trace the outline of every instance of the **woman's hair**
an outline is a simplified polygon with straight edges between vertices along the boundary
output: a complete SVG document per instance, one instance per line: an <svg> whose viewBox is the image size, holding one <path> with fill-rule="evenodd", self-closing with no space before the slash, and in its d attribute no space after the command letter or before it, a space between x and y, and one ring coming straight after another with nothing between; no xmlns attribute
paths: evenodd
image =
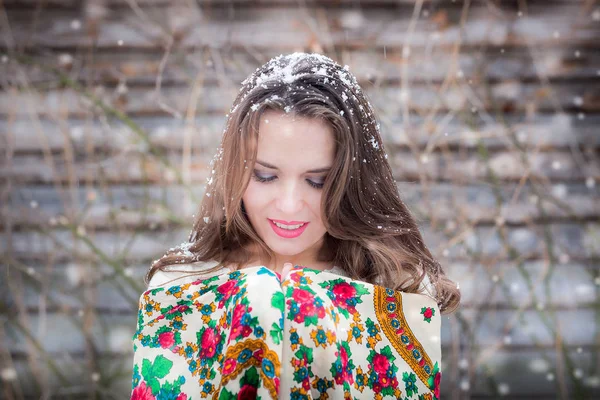
<svg viewBox="0 0 600 400"><path fill-rule="evenodd" d="M418 292L423 279L427 275L435 289L437 302L442 312L450 313L459 306L460 292L456 284L449 279L426 246L413 217L400 198L380 135L374 110L352 74L328 57L316 54L296 53L275 57L259 68L245 80L228 116L219 151L211 162L212 173L187 243L170 249L164 256L154 262L146 276L146 284L155 272L168 265L216 260L215 270L230 265L240 267L252 260L272 260L273 253L252 227L244 208L242 197L250 180L256 158L260 118L268 109L298 117L323 120L331 127L336 145L333 165L324 182L321 208L326 230L324 243L318 255L318 261L328 261L341 268L352 278L407 292Z"/></svg>

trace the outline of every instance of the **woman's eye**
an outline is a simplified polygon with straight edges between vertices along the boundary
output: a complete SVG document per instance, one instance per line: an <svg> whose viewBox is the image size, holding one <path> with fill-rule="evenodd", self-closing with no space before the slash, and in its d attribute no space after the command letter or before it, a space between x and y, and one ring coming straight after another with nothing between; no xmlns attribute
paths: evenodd
<svg viewBox="0 0 600 400"><path fill-rule="evenodd" d="M272 181L276 179L276 176L262 176L255 172L254 172L253 176L256 181L263 183L267 183ZM323 188L324 184L325 183L315 182L307 179L307 183L312 187L318 189L319 189Z"/></svg>
<svg viewBox="0 0 600 400"><path fill-rule="evenodd" d="M256 180L260 182L269 182L275 179L275 177L274 176L268 177L264 177L260 175L259 175L255 172L253 175Z"/></svg>

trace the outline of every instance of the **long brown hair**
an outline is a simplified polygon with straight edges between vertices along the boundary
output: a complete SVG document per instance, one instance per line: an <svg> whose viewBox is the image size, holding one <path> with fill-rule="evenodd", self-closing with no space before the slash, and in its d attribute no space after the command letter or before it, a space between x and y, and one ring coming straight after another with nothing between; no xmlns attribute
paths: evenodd
<svg viewBox="0 0 600 400"><path fill-rule="evenodd" d="M218 261L215 270L224 266L239 268L258 256L248 249L257 247L259 260L272 260L273 253L252 227L246 214L242 198L252 174L257 152L260 116L267 110L289 113L299 117L323 119L332 129L336 146L334 162L324 184L321 208L327 233L317 261L329 261L340 267L352 278L407 292L417 292L426 274L435 288L438 305L443 313L450 313L459 306L460 292L455 283L448 278L425 244L413 217L400 198L380 135L374 110L352 74L329 58L318 54L295 53L275 57L258 69L245 80L229 114L219 150L211 163L212 173L187 243L173 248L153 263L145 278L147 284L155 271L168 265L209 261Z"/></svg>

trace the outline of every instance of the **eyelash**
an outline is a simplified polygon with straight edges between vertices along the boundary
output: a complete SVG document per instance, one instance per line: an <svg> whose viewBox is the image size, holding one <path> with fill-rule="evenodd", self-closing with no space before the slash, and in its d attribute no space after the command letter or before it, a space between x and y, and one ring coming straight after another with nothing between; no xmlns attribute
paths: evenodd
<svg viewBox="0 0 600 400"><path fill-rule="evenodd" d="M276 177L263 178L255 173L253 173L253 176L256 181L263 183L268 183L273 181ZM315 183L309 180L307 180L308 184L312 187L316 189L322 189L324 185L323 183Z"/></svg>

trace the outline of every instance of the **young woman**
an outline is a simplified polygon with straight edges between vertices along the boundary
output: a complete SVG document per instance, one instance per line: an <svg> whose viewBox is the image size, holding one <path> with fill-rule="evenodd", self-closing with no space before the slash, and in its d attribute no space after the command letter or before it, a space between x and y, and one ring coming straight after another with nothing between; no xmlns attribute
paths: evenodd
<svg viewBox="0 0 600 400"><path fill-rule="evenodd" d="M410 212L400 198L380 135L374 111L352 73L327 57L315 54L296 53L274 58L251 74L244 82L228 116L219 151L211 164L213 170L189 240L154 262L147 275L148 290L141 295L137 331L134 336L134 366L132 399L247 398L340 398L367 399L380 398L439 399L441 372L440 314L452 312L459 306L460 292L428 250Z"/></svg>

